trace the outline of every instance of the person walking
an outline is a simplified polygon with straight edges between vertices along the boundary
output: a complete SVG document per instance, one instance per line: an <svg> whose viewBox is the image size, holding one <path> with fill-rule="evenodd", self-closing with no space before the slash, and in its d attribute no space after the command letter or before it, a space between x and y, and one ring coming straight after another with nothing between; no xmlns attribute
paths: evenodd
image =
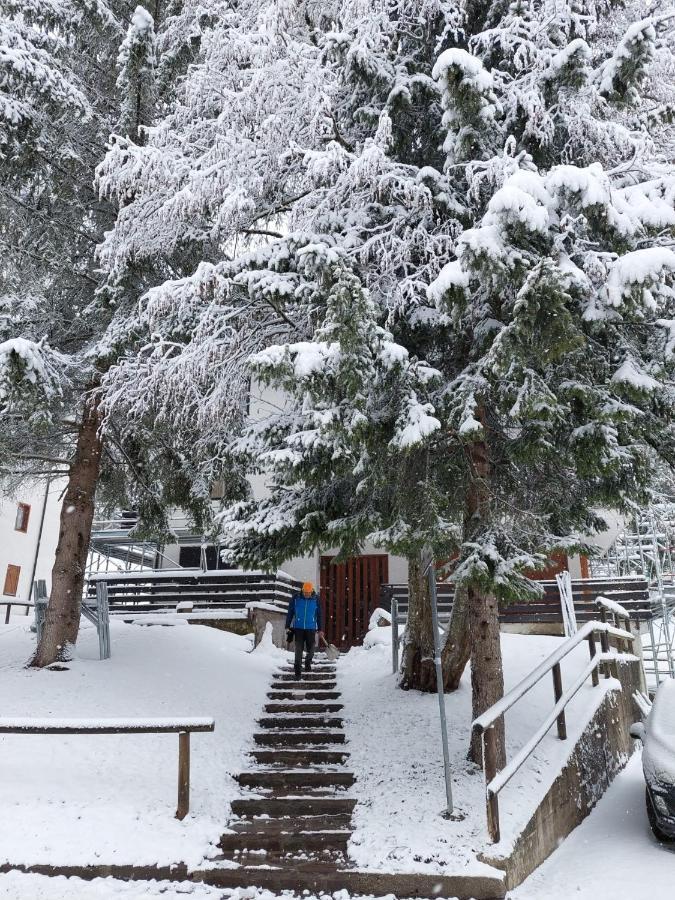
<svg viewBox="0 0 675 900"><path fill-rule="evenodd" d="M286 621L288 644L294 639L295 643L295 676L297 680L301 679L302 673L303 651L306 651L304 666L305 671L310 671L315 647L317 631L320 639L324 637L322 629L322 612L319 599L311 582L307 582L303 584L301 593L293 595L289 604Z"/></svg>

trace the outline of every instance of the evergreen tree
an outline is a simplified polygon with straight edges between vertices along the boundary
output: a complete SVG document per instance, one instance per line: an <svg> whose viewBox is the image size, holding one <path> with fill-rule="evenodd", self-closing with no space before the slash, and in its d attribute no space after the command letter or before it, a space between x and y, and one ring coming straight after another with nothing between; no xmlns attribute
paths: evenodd
<svg viewBox="0 0 675 900"><path fill-rule="evenodd" d="M179 52L185 22L176 2L162 12L159 1L152 4L157 23L166 15L175 32L156 35L151 14L145 7L119 0L92 3L1 0L0 7L2 102L0 106L0 240L4 249L0 293L0 471L23 477L64 475L67 480L45 629L34 662L41 666L66 657L78 633L81 596L95 497L103 504L119 502L126 508L138 508L145 523L162 526L167 504L178 501L197 515L208 506L208 493L172 447L147 430L121 436L121 423L110 417L102 428L101 377L124 348L122 323L134 308L142 284L165 279L169 272L160 259L153 270L137 268L123 284L108 285L101 273L96 249L116 220L116 204L100 197L94 185L95 169L105 155L111 133L123 141L141 140L150 119L152 98L168 104L177 73L183 70L195 47ZM157 85L154 57L158 46L172 45L174 65L160 67L164 83Z"/></svg>
<svg viewBox="0 0 675 900"><path fill-rule="evenodd" d="M218 116L167 120L159 134L175 154L175 175L157 177L152 147L136 151L118 184L136 198L128 208L173 247L178 241L153 199L197 222L206 266L149 294L155 314L165 302L185 330L172 345L172 329L156 337L146 375L154 389L185 360L195 372L211 352L236 349L239 333L250 351L254 339L283 346L254 356L255 371L290 393L290 412L232 448L274 473L272 499L237 507L226 519L235 556L249 563L336 541L345 554L372 540L411 557L412 640L405 653L409 687L434 685L416 664L430 648L431 627L420 585L421 548L430 544L443 559L458 549L451 573L468 626L451 631L461 670L469 633L475 715L502 694L497 603L537 591L525 574L557 550L573 550L603 524L597 508L625 506L646 496L653 459L672 453L672 231L675 220L668 126L672 97L672 58L665 35L669 18L643 17L639 3L621 9L576 3L456 4L439 0L349 1L325 15L301 3L304 23L284 6L272 4L274 27L241 38L249 61L243 80L218 92ZM408 412L439 424L407 446L394 440L400 409L388 393L388 377L412 378L422 358L435 373L428 383L413 382L418 404ZM227 299L228 322L275 311L271 329L228 330L224 344L199 297ZM148 243L128 216L110 239L111 271ZM393 346L405 348L407 362L385 377L375 328L384 328ZM363 399L340 367L346 360L373 379ZM187 95L212 82L215 66L203 66L188 78ZM274 77L291 63L304 64L302 89ZM221 381L217 369L204 377L196 397L217 398ZM369 336L370 352L352 360L353 333ZM336 316L336 292L354 307L354 321ZM260 109L272 115L282 128L271 142ZM329 333L339 334L337 361L326 357ZM259 248L238 254L242 237L261 242ZM305 373L302 361L316 359L327 365ZM214 45L225 46L225 31L214 28ZM325 262L307 267L318 246ZM213 172L231 179L226 191ZM406 492L395 487L406 473Z"/></svg>

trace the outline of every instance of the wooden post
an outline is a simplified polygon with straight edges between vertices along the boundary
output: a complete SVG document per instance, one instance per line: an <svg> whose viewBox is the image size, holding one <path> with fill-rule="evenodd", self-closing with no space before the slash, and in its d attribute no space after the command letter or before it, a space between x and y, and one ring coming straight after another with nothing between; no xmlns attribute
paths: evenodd
<svg viewBox="0 0 675 900"><path fill-rule="evenodd" d="M607 632L603 630L600 633L601 645L601 649L603 653L609 653L609 641ZM603 663L603 667L604 675L606 679L610 678L611 673L610 670L610 663Z"/></svg>
<svg viewBox="0 0 675 900"><path fill-rule="evenodd" d="M483 734L483 762L486 786L486 807L488 831L492 842L497 843L500 839L500 831L498 797L497 793L491 793L488 786L497 773L498 737L495 727L491 725Z"/></svg>
<svg viewBox="0 0 675 900"><path fill-rule="evenodd" d="M595 637L592 631L588 638L589 650L591 661L596 655L596 646ZM592 671L592 682L593 686L599 686L599 675L597 667Z"/></svg>
<svg viewBox="0 0 675 900"><path fill-rule="evenodd" d="M6 607L5 624L8 624L10 620L11 603L7 603Z"/></svg>
<svg viewBox="0 0 675 900"><path fill-rule="evenodd" d="M190 732L179 732L179 750L178 773L178 802L176 814L176 818L180 820L184 819L189 809L190 777Z"/></svg>
<svg viewBox="0 0 675 900"><path fill-rule="evenodd" d="M561 671L560 664L558 663L553 666L552 671L555 700L556 704L561 699L563 692ZM558 735L561 740L565 740L567 736L565 716L565 711L562 709L557 718L557 727Z"/></svg>

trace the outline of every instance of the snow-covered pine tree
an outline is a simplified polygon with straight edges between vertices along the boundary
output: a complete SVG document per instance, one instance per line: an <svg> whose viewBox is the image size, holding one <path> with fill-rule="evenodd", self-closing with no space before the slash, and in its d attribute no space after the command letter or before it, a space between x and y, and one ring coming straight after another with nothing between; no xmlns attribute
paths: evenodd
<svg viewBox="0 0 675 900"><path fill-rule="evenodd" d="M466 533L455 581L467 585L470 600L473 704L476 716L499 698L502 688L497 601L523 595L523 571L538 555L569 548L601 525L600 508L625 508L645 498L655 458L672 458L674 395L672 385L673 249L675 183L666 157L657 151L663 140L648 110L669 101L649 65L656 59L673 71L667 44L658 38L670 24L656 16L622 30L614 10L513 3L505 9L470 7L465 45L440 54L433 73L443 91L446 167L466 200L453 255L429 289L429 296L450 320L446 398L449 435L467 457L463 481Z"/></svg>
<svg viewBox="0 0 675 900"><path fill-rule="evenodd" d="M108 246L113 266L159 237L170 247L179 243L162 214L152 219L152 191L165 210L197 208L207 260L235 251L226 236L251 236L268 246L152 292L154 312L181 295L197 299L203 286L243 305L266 296L293 333L306 340L322 321L328 294L321 281L302 278L297 251L319 242L340 255L374 305L378 319L412 358L424 359L442 374L426 395L441 426L434 435L426 485L453 486L442 502L436 546L463 522L464 539L453 577L470 599L475 713L483 711L502 691L496 602L534 589L523 573L544 563L550 551L570 548L603 523L593 510L639 499L648 481L649 453L667 454L671 392L662 378L670 341L670 248L673 215L672 188L661 148L667 139L672 61L658 18L637 26L639 3L609 13L592 5L535 3L494 6L413 0L396 3L349 1L324 18L314 15L310 41L292 41L302 30L285 7L275 22L292 54L274 48L274 69L312 59L301 91L248 66L243 91L230 84L219 94L213 156L199 151L192 119L179 123L168 146L176 149L177 173L198 169L197 179L158 176L149 151L140 170L136 150L120 183L135 199ZM193 367L209 357L216 329L196 341L157 342L152 378L179 367L184 350ZM273 83L276 118L283 130L275 148L251 117L252 83L267 103ZM271 556L281 538L258 522L255 555ZM319 139L304 103L308 83L321 94ZM222 172L225 160L235 174L231 189L211 188L202 173ZM140 235L132 215L144 208L155 231ZM211 82L212 65L192 72L192 90ZM397 546L390 526L368 534ZM317 76L314 47L322 46L326 71ZM195 303L191 314L206 323L209 308ZM216 376L198 392L217 396ZM216 126L232 119L232 128L223 139ZM221 243L206 241L215 222ZM172 369L164 367L162 351L173 356ZM292 240L271 232L292 228ZM285 342L281 328L266 337ZM268 375L289 379L287 368Z"/></svg>
<svg viewBox="0 0 675 900"><path fill-rule="evenodd" d="M323 148L327 131L324 73L318 34L329 11L324 4L292 4L262 0L245 0L235 5L219 0L209 5L209 19L198 19L201 57L189 70L177 94L141 144L117 139L96 173L101 194L120 206L119 214L99 253L112 295L140 270L159 273L163 264L167 279L158 278L125 320L118 318L119 346L128 348L103 378L108 416L120 423L120 434L162 428L165 443L192 467L205 485L228 471L227 484L240 483L227 447L241 428L248 403L250 379L247 358L271 343L310 335L322 302L319 289L305 280L296 259L297 249L315 240L310 231L296 238L284 217L310 185L301 155L283 156L289 147ZM158 35L158 79L162 71L162 52L171 56L172 44Z"/></svg>
<svg viewBox="0 0 675 900"><path fill-rule="evenodd" d="M194 491L188 466L145 432L123 441L117 436L117 422L110 422L104 435L101 430L100 379L122 348L117 320L134 307L139 283L153 275L137 270L112 291L101 276L96 248L115 221L116 205L100 198L94 186L95 167L104 157L111 133L125 127L131 140L148 121L148 102L153 92L153 15L162 15L159 1L145 7L123 0L103 0L84 4L76 0L0 0L2 103L0 105L0 239L4 251L0 292L0 471L17 476L63 475L67 479L46 624L34 662L40 666L66 656L79 631L79 607L97 486L99 500L122 498L125 508L140 507L141 513L160 518L164 497L184 499ZM172 79L194 49L179 53L184 23L177 3L164 11L178 30L167 42L173 46L175 65L164 67L163 97L170 96Z"/></svg>
<svg viewBox="0 0 675 900"><path fill-rule="evenodd" d="M309 337L325 308L326 295L319 289L303 293L290 276L297 271L296 250L335 234L365 278L383 321L390 311L427 300L423 289L437 270L437 255L450 252L452 225L435 211L436 199L445 216L449 195L442 173L443 153L437 142L442 114L437 88L430 77L436 39L451 26L445 8L434 8L422 27L407 10L398 22L384 3L368 9L358 3L338 5L333 11L311 3L295 5L268 3L263 17L259 0L242 3L215 27L203 65L195 67L186 81L183 102L152 133L147 147L115 148L99 171L102 188L119 196L131 196L105 246L103 259L115 278L130 261L160 253L167 258L179 251L186 232L202 243L203 260L217 263L150 293L142 306L144 354L111 371L107 379L115 403L131 417L153 414L161 397L165 417L200 422L197 441L205 434L227 436L241 423L239 386L247 383L244 348L255 351L269 342ZM415 604L424 580L412 578L412 622L419 605L420 628L409 628L411 669L421 663L427 674L411 686L434 679L429 650L432 638L428 604ZM229 321L241 330L215 330L209 305L198 303L202 290L206 299L224 300ZM260 327L245 328L245 315L268 317L270 303L287 325L286 335L277 322L267 336ZM217 260L246 245L270 242L270 250L218 265ZM432 186L419 176L419 159L433 157L437 165ZM410 65L407 74L395 61L398 46L404 46ZM389 107L401 111L394 137L390 132ZM285 265L288 270L283 292L278 278ZM205 366L202 360L215 358L228 364ZM391 535L401 535L412 524L404 522ZM292 247L278 230L292 232ZM399 149L389 157L386 147L391 142ZM351 31L334 30L347 21ZM241 314L231 309L238 298ZM199 385L190 392L179 385ZM392 478L403 470L393 465ZM418 630L425 642L413 640ZM358 213L350 220L350 206Z"/></svg>

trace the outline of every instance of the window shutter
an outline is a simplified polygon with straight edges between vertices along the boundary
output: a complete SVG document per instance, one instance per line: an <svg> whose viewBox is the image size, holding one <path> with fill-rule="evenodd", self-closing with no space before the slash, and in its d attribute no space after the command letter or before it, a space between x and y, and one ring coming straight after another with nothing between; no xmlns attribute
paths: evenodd
<svg viewBox="0 0 675 900"><path fill-rule="evenodd" d="M15 530L26 533L27 532L31 508L30 504L18 503L15 524Z"/></svg>
<svg viewBox="0 0 675 900"><path fill-rule="evenodd" d="M6 573L3 594L9 596L16 596L18 589L19 580L21 569L19 565L8 564Z"/></svg>

